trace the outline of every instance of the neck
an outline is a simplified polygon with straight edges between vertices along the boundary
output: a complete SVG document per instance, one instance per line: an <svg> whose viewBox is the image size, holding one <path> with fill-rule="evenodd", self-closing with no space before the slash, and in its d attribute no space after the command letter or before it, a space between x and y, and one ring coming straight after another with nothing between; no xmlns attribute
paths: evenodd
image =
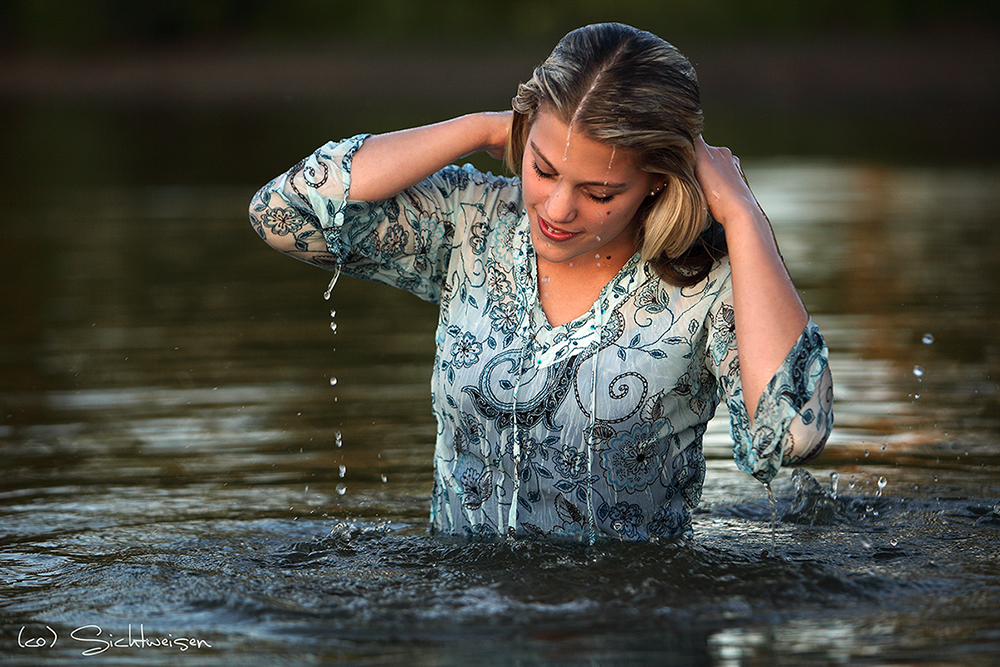
<svg viewBox="0 0 1000 667"><path fill-rule="evenodd" d="M620 252L612 255L604 254L598 259L593 256L560 263L549 262L540 257L537 260L539 300L550 326L560 326L579 318L588 312L597 300L605 286L618 274L634 253Z"/></svg>

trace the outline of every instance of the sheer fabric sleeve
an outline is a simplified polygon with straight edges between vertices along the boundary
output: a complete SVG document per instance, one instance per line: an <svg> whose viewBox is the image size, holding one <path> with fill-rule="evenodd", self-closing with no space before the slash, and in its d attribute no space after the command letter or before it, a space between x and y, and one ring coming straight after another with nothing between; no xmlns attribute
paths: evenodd
<svg viewBox="0 0 1000 667"><path fill-rule="evenodd" d="M763 482L768 482L776 476L780 467L801 464L815 457L822 451L833 425L833 387L826 344L816 324L810 319L796 342L764 390L752 422L747 414L740 379L735 326L735 314L730 299L719 299L713 306L710 315L709 347L707 361L719 381L719 387L728 408L735 461L738 467Z"/></svg>
<svg viewBox="0 0 1000 667"><path fill-rule="evenodd" d="M328 143L261 189L254 198L250 211L251 221L261 238L280 251L307 262L331 270L339 268L347 275L399 287L429 301L439 300L457 227L469 226L469 215L485 214L483 207L474 205L497 177L478 172L471 167L449 166L392 198L381 202L354 201L350 199L351 168L353 157L368 135L359 135L345 141Z"/></svg>

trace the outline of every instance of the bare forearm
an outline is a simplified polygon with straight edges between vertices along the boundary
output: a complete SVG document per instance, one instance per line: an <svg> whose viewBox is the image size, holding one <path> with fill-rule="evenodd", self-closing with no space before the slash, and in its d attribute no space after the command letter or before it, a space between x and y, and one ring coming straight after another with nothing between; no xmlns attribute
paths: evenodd
<svg viewBox="0 0 1000 667"><path fill-rule="evenodd" d="M349 199L365 201L380 201L391 197L419 182L449 164L465 156L484 150L493 151L505 141L509 118L508 113L482 113L463 116L431 125L369 137L353 158Z"/></svg>
<svg viewBox="0 0 1000 667"><path fill-rule="evenodd" d="M801 334L808 320L808 315L781 259L768 222L761 212L738 220L730 220L726 227L732 273L734 304L741 379L744 399L748 413L752 419L761 395Z"/></svg>
<svg viewBox="0 0 1000 667"><path fill-rule="evenodd" d="M808 320L808 316L783 263L768 219L758 204L743 175L738 161L727 148L710 147L700 137L696 145L697 159L696 172L712 215L725 229L731 267L737 341L743 395L748 414L752 419L762 393L801 334Z"/></svg>

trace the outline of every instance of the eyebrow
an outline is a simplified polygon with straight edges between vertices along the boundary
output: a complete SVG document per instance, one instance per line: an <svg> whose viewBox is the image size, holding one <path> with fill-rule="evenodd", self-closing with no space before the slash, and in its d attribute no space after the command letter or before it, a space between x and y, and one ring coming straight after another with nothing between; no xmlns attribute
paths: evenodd
<svg viewBox="0 0 1000 667"><path fill-rule="evenodd" d="M623 190L628 188L628 183L614 183L606 181L590 181L579 184L586 186L593 186L618 190ZM534 142L530 140L529 144L534 155L546 164L546 166L556 172L557 170L554 165L545 156Z"/></svg>

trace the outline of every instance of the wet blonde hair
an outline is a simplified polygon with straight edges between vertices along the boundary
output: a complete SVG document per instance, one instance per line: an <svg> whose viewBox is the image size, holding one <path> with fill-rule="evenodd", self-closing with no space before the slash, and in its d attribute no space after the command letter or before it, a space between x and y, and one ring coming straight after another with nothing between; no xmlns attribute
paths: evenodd
<svg viewBox="0 0 1000 667"><path fill-rule="evenodd" d="M721 228L708 216L706 199L695 175L695 139L701 134L703 122L698 82L693 66L674 46L652 34L617 22L584 26L566 35L528 81L520 85L512 103L514 113L506 153L507 165L519 176L529 132L541 108L552 112L565 124L593 139L630 152L639 169L655 175L665 184L661 192L648 196L638 210L638 244L643 258L651 263L666 281L687 286L701 280L725 251Z"/></svg>

